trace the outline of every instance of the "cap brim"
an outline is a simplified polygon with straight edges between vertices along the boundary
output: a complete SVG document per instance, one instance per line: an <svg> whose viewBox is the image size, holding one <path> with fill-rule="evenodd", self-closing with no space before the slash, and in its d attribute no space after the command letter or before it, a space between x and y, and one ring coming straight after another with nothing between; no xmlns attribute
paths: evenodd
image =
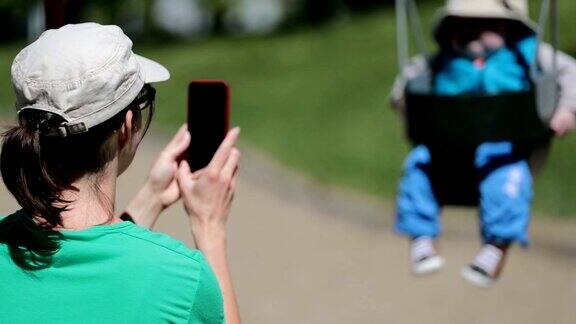
<svg viewBox="0 0 576 324"><path fill-rule="evenodd" d="M139 55L135 54L136 57L141 67L144 78L145 83L149 83L167 81L170 77L170 73L165 67L158 63L154 61Z"/></svg>
<svg viewBox="0 0 576 324"><path fill-rule="evenodd" d="M500 12L488 12L484 13L460 11L449 11L444 8L437 11L434 19L433 30L433 34L437 41L439 41L441 37L441 33L447 29L443 28L448 18L452 17L473 18L489 18L504 19L521 24L526 33L536 33L538 28L537 24L526 18L520 17L513 17L515 16L501 14ZM451 30L457 32L457 31Z"/></svg>
<svg viewBox="0 0 576 324"><path fill-rule="evenodd" d="M532 32L536 32L538 27L536 23L532 21L527 17L520 15L515 15L509 12L496 9L490 10L483 9L481 10L472 7L465 7L457 9L451 9L444 7L436 12L434 20L434 29L438 29L439 25L442 24L445 19L449 17L478 18L496 18L509 20L524 24L526 28L530 29Z"/></svg>

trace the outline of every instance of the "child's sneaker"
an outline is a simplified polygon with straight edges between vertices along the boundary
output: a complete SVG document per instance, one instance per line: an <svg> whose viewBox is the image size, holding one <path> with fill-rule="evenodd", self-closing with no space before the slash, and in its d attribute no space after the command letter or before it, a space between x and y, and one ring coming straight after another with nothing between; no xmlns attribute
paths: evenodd
<svg viewBox="0 0 576 324"><path fill-rule="evenodd" d="M492 287L498 277L501 268L503 264L505 253L503 250L495 246L486 243L476 256L473 263L463 268L461 272L462 277L472 284L479 287L486 288Z"/></svg>
<svg viewBox="0 0 576 324"><path fill-rule="evenodd" d="M444 264L444 259L438 255L435 248L433 239L426 237L419 237L411 240L411 266L413 275L421 276L433 273L441 269Z"/></svg>

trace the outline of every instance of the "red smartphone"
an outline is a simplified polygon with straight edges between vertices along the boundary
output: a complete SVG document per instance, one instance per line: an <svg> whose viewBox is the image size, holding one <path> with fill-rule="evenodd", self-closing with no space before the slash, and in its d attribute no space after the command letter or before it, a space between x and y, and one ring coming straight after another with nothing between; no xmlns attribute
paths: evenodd
<svg viewBox="0 0 576 324"><path fill-rule="evenodd" d="M191 142L187 152L187 158L192 171L198 170L207 166L225 137L229 129L230 109L230 89L227 82L220 80L200 80L190 82L188 89L188 128L191 135Z"/></svg>

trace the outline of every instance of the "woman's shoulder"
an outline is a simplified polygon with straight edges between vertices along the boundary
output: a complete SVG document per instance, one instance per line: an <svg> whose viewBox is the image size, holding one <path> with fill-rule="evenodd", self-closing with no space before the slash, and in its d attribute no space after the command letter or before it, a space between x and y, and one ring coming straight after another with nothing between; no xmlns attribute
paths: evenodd
<svg viewBox="0 0 576 324"><path fill-rule="evenodd" d="M149 230L149 229L141 227L130 222L123 222L124 226L123 225L122 230L117 232L127 238L132 242L130 245L136 245L153 255L160 257L180 259L186 259L201 264L206 262L202 252L196 249L191 249L182 242L166 234ZM129 241L124 239L124 242Z"/></svg>
<svg viewBox="0 0 576 324"><path fill-rule="evenodd" d="M122 239L126 242L130 242L126 248L131 250L129 254L133 257L132 260L139 263L149 263L150 266L146 266L147 271L153 271L156 284L167 287L180 287L179 292L172 288L165 291L170 291L181 300L190 300L191 308L188 308L191 323L224 323L223 299L217 279L211 267L201 251L189 248L183 243L165 234L151 231L131 223L120 232L131 240ZM134 253L134 248L137 244L139 253Z"/></svg>

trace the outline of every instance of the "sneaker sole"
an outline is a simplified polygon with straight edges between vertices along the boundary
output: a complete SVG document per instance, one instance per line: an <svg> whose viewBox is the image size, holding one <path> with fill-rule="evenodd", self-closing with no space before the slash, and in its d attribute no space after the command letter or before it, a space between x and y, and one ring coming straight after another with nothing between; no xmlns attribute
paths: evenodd
<svg viewBox="0 0 576 324"><path fill-rule="evenodd" d="M484 288L490 288L494 285L494 280L486 276L479 273L468 266L465 266L461 271L461 276L467 281L473 285L477 287Z"/></svg>
<svg viewBox="0 0 576 324"><path fill-rule="evenodd" d="M413 274L417 276L422 276L426 275L431 274L438 271L443 267L445 262L443 258L439 256L433 256L412 266L412 270Z"/></svg>

